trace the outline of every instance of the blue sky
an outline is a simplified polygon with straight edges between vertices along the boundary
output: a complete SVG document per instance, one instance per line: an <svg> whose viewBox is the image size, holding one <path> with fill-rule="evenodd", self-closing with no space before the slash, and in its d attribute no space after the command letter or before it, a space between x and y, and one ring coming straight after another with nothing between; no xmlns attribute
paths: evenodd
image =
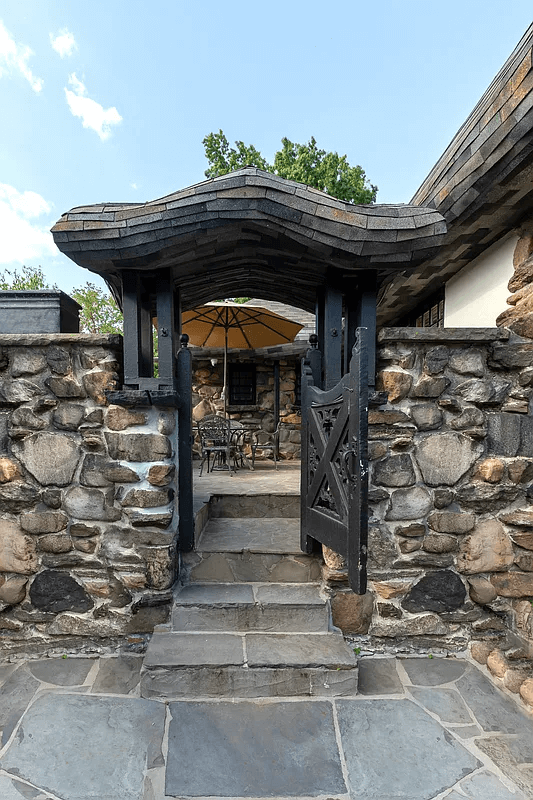
<svg viewBox="0 0 533 800"><path fill-rule="evenodd" d="M443 3L414 0L332 0L328 2L271 0L267 3L161 0L91 0L90 4L49 0L1 0L0 15L0 270L41 265L49 280L66 291L94 277L57 252L48 231L58 217L73 206L107 201L140 202L153 199L202 180L207 166L201 141L206 134L222 128L229 139L253 143L270 160L284 136L302 143L314 135L320 147L346 154L351 164L361 164L371 182L379 187L378 203L408 202L532 21L531 0L447 0Z"/></svg>

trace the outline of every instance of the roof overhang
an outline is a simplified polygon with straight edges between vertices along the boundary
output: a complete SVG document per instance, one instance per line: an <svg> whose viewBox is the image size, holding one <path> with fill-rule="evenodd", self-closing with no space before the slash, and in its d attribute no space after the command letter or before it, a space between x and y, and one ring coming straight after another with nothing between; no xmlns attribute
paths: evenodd
<svg viewBox="0 0 533 800"><path fill-rule="evenodd" d="M520 227L533 213L533 24L518 45L412 199L413 204L433 208L441 212L446 220L448 231L438 252L421 263L409 275L398 273L383 287L380 308L380 322L385 325L399 318L443 285L446 281L489 247L511 231Z"/></svg>
<svg viewBox="0 0 533 800"><path fill-rule="evenodd" d="M74 208L62 216L52 230L55 243L61 251L79 265L101 275L120 299L121 270L150 271L168 267L181 289L183 308L187 309L216 298L245 295L286 302L314 312L317 287L324 285L332 269L342 276L355 277L363 271L376 270L382 281L398 271L411 271L435 253L446 229L442 215L435 210L417 205L354 205L337 200L322 192L253 168L245 168L234 173L201 183L160 199L141 204L101 204Z"/></svg>

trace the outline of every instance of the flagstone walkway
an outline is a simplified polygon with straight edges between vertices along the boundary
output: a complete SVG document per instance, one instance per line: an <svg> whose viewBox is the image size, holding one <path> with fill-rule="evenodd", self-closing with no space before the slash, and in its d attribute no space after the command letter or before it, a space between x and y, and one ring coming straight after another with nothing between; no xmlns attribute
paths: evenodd
<svg viewBox="0 0 533 800"><path fill-rule="evenodd" d="M337 800L520 800L533 797L533 721L508 694L501 693L476 665L465 660L421 657L361 659L359 689L357 696L254 700L201 699L161 702L140 698L139 685L142 656L101 657L52 658L0 666L0 799L7 800L163 800L167 798L329 798Z"/></svg>

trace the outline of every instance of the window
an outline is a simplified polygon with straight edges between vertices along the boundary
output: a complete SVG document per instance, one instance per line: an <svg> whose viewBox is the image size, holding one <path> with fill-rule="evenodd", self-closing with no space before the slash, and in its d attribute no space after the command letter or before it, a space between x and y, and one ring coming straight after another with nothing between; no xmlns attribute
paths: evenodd
<svg viewBox="0 0 533 800"><path fill-rule="evenodd" d="M405 317L397 324L401 326L430 328L433 327L444 327L444 288L428 298Z"/></svg>
<svg viewBox="0 0 533 800"><path fill-rule="evenodd" d="M256 369L255 364L228 364L229 405L255 405L256 401Z"/></svg>

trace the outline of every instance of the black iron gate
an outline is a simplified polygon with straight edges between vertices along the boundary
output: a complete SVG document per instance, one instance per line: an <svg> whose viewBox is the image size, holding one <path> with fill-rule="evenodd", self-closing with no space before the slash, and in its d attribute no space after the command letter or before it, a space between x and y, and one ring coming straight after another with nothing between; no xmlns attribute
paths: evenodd
<svg viewBox="0 0 533 800"><path fill-rule="evenodd" d="M367 443L368 409L368 373L366 340L367 328L356 328L356 338L348 371L334 388L325 391L318 388L320 369L320 355L316 349L309 352L303 365L302 378L302 492L301 543L303 552L312 552L315 541L325 545L346 559L350 586L358 595L366 592L366 566L368 523L368 466Z"/></svg>

